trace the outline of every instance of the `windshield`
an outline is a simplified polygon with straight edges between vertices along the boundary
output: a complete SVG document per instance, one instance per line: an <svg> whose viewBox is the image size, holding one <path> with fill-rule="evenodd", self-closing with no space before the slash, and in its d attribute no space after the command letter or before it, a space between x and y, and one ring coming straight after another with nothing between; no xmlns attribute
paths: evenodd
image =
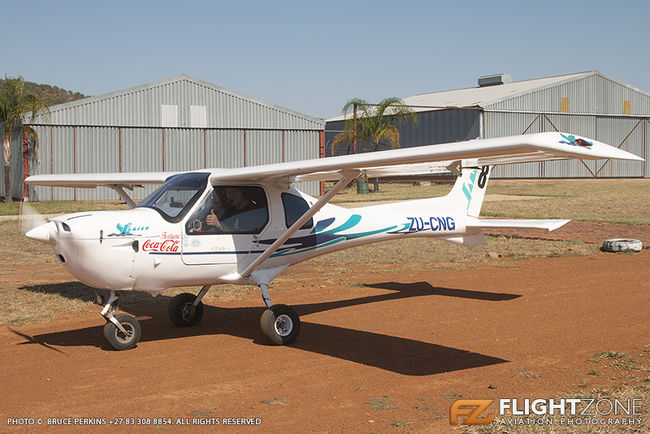
<svg viewBox="0 0 650 434"><path fill-rule="evenodd" d="M145 207L154 209L160 213L165 219L171 222L179 222L185 215L198 199L206 187L209 173L187 173L172 176L161 186L139 203L136 207Z"/></svg>

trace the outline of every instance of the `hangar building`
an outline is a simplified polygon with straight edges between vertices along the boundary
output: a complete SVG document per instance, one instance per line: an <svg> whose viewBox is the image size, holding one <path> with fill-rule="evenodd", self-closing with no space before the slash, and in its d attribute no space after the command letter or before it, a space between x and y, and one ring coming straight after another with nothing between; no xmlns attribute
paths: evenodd
<svg viewBox="0 0 650 434"><path fill-rule="evenodd" d="M25 197L23 160L31 160L28 170L30 174L160 171L180 171L219 167L228 168L315 158L319 158L323 144L324 121L284 108L184 75L99 96L91 97L51 107L51 117L36 120L32 125L38 133L40 142L36 160L23 158L22 139L14 138L12 157L12 188L14 197ZM88 189L29 187L29 200L82 200L115 199L116 193L108 188ZM308 194L319 194L318 183L306 183L299 187ZM153 187L134 191L133 198L142 199Z"/></svg>
<svg viewBox="0 0 650 434"><path fill-rule="evenodd" d="M513 82L508 74L479 77L477 87L410 96L402 100L418 114L418 127L414 130L410 124L400 127L400 146L405 147L551 131L568 132L592 138L623 149L648 159L650 155L650 94L595 71L523 81ZM497 167L492 176L506 178L638 177L650 177L650 162L592 161L574 161L564 161L517 164ZM344 127L344 116L326 120L326 154L330 155L330 142Z"/></svg>

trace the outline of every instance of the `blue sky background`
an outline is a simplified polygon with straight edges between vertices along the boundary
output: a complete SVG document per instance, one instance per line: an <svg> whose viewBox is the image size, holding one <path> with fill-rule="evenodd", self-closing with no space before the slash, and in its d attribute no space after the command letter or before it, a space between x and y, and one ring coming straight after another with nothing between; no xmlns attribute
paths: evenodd
<svg viewBox="0 0 650 434"><path fill-rule="evenodd" d="M59 1L3 2L0 13L0 74L90 94L97 95L184 74L313 116L326 118L338 115L348 98L360 97L374 103L388 96L405 97L422 93L476 86L478 76L503 72L511 74L514 81L595 70L650 93L650 1L444 1L264 1Z"/></svg>

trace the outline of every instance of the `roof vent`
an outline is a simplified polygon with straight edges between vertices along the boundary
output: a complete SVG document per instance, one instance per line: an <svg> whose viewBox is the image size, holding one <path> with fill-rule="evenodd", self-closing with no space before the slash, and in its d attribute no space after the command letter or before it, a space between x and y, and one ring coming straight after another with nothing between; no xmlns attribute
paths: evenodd
<svg viewBox="0 0 650 434"><path fill-rule="evenodd" d="M509 83L513 80L509 74L500 73L502 74L496 74L492 75L482 76L478 78L478 83L479 87L484 87L504 84Z"/></svg>

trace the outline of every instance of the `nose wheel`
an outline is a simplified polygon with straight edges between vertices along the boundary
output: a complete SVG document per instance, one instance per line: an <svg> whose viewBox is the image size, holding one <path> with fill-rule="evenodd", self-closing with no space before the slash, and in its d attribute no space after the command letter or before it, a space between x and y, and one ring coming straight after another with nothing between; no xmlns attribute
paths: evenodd
<svg viewBox="0 0 650 434"><path fill-rule="evenodd" d="M136 346L141 336L141 329L138 320L129 314L114 314L119 299L115 291L111 291L110 295L101 313L107 322L104 327L103 332L104 336L111 345L117 350L127 350Z"/></svg>
<svg viewBox="0 0 650 434"><path fill-rule="evenodd" d="M110 321L105 324L103 331L104 336L113 347L118 350L127 350L136 346L141 336L141 330L138 320L127 314L120 314L113 316L121 326L121 329L117 327L114 323Z"/></svg>

